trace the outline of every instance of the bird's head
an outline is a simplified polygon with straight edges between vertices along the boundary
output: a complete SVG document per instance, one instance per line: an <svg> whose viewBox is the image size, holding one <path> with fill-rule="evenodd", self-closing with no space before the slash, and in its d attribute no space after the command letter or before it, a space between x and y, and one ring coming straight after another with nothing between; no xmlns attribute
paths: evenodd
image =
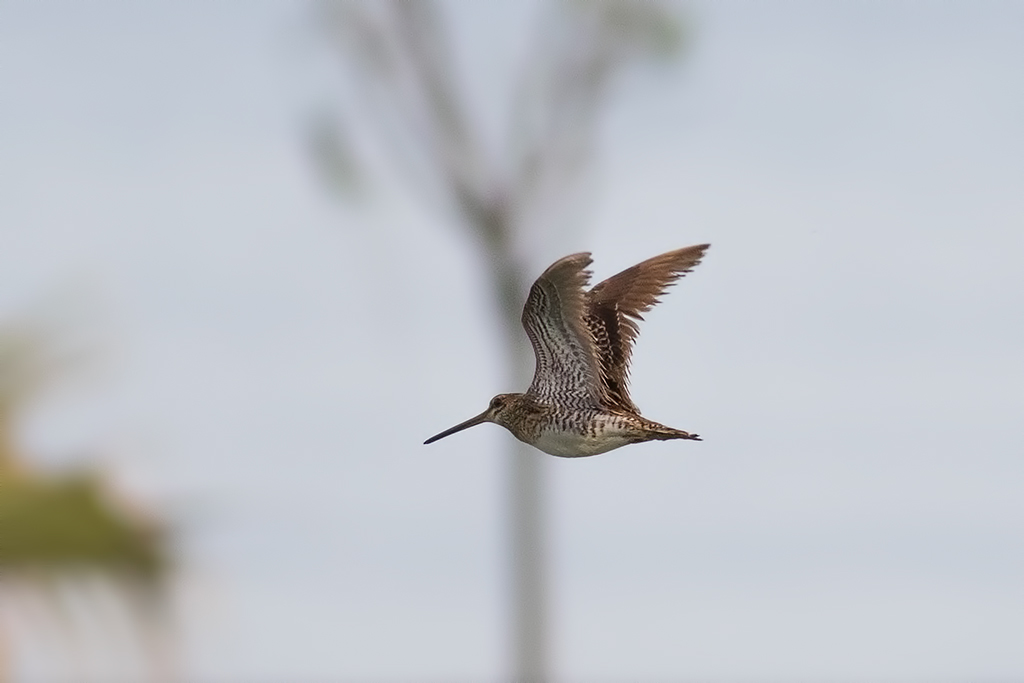
<svg viewBox="0 0 1024 683"><path fill-rule="evenodd" d="M463 430L486 422L490 422L507 427L508 423L506 419L522 394L500 394L492 398L488 407L484 412L434 436L423 442L429 444Z"/></svg>

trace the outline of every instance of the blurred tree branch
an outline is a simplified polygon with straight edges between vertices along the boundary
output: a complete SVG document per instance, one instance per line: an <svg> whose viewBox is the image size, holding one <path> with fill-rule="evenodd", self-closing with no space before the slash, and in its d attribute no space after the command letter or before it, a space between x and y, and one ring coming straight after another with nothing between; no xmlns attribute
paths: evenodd
<svg viewBox="0 0 1024 683"><path fill-rule="evenodd" d="M527 244L543 238L561 211L578 200L577 188L593 157L601 109L618 74L635 62L672 56L681 43L681 21L663 5L655 2L574 1L545 5L539 31L518 82L502 148L488 154L480 127L474 125L459 86L452 48L439 7L434 1L349 2L320 4L323 25L340 50L354 85L345 123L374 134L388 146L395 164L427 201L454 215L480 250L503 326L509 379L527 384L534 360L518 322L531 271L523 256ZM543 485L540 455L516 442L510 461L510 549L513 608L513 675L519 680L537 681L546 679L546 600ZM340 129L331 135L320 129L314 141L318 159L344 160L342 167L356 167L351 147L340 143L358 136ZM352 115L363 106L366 110L363 117Z"/></svg>

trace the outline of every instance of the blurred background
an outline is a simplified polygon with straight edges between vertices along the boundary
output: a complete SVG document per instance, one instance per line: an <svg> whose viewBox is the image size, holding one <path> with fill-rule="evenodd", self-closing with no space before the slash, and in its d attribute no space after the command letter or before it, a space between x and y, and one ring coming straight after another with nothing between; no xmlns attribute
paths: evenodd
<svg viewBox="0 0 1024 683"><path fill-rule="evenodd" d="M746 2L673 4L589 4L31 3L0 6L0 681L187 681L506 680L515 675L556 680L1013 680L1024 678L1024 191L1024 5L1017 3ZM484 426L424 448L423 439L480 411L494 393L524 389L530 372L516 318L531 280L557 257L592 250L596 281L661 251L711 241L709 256L647 318L634 357L632 395L650 418L702 434L704 443L649 443L578 461L536 456L498 427Z"/></svg>

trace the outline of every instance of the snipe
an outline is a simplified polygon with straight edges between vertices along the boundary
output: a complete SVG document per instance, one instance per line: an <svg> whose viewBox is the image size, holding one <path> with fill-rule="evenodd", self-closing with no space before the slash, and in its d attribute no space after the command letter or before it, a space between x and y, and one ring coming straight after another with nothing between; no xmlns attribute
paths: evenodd
<svg viewBox="0 0 1024 683"><path fill-rule="evenodd" d="M577 457L596 455L630 444L654 440L686 439L700 440L699 436L643 418L627 392L628 368L633 343L639 332L638 323L673 282L692 270L700 261L709 245L701 244L665 253L633 266L585 291L591 274L587 267L593 262L588 252L564 257L553 264L533 284L521 318L536 357L536 371L528 392L496 395L485 412L428 439L425 445L475 425L490 421L506 428L518 439L554 456Z"/></svg>

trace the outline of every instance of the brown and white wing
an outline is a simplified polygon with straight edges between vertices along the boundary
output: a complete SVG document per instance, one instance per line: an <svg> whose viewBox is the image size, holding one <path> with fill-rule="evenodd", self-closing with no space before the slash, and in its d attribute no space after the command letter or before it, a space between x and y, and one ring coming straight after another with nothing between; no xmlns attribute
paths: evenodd
<svg viewBox="0 0 1024 683"><path fill-rule="evenodd" d="M592 261L589 253L578 253L560 259L547 269L533 284L523 311L522 322L531 342L536 358L535 374L528 393L546 402L568 404L576 407L599 406L605 402L600 366L593 338L584 319L587 312L587 294L585 290L591 274L586 268Z"/></svg>
<svg viewBox="0 0 1024 683"><path fill-rule="evenodd" d="M699 263L709 245L703 244L668 252L639 263L600 283L587 293L587 313L585 319L597 348L601 378L610 405L638 414L639 410L631 401L628 391L628 374L632 345L639 332L638 322L643 319L642 314L650 310L657 303L668 287Z"/></svg>

